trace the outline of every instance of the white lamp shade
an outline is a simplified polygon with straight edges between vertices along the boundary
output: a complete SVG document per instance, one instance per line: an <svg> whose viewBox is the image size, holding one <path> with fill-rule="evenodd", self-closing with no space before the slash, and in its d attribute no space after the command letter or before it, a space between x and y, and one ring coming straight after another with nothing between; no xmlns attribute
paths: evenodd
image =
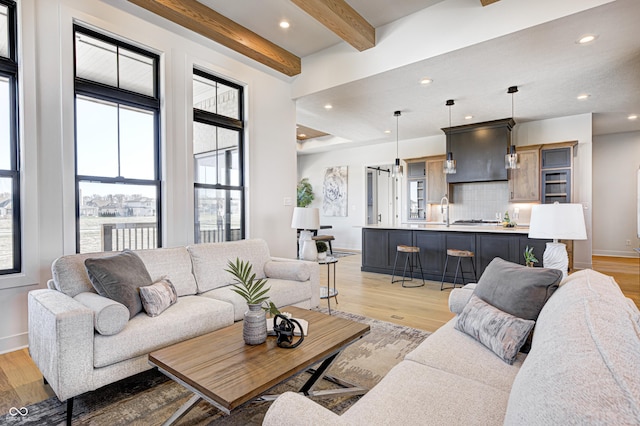
<svg viewBox="0 0 640 426"><path fill-rule="evenodd" d="M557 203L552 204L544 204L534 205L531 212L530 227L528 236L531 238L542 239L550 239L583 240L587 239L583 208L582 204Z"/></svg>
<svg viewBox="0 0 640 426"><path fill-rule="evenodd" d="M319 208L311 208L295 207L294 209L291 227L296 229L309 230L316 230L320 228L319 221Z"/></svg>

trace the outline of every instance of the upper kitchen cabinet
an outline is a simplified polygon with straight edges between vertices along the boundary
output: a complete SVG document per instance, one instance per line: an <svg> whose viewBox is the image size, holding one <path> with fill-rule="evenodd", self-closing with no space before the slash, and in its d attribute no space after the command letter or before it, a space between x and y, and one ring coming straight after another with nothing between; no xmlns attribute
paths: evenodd
<svg viewBox="0 0 640 426"><path fill-rule="evenodd" d="M427 183L426 202L431 204L436 203L440 203L440 201L444 195L448 194L448 185L446 181L446 176L443 172L444 163L446 156L440 156L428 157L426 160L426 171Z"/></svg>
<svg viewBox="0 0 640 426"><path fill-rule="evenodd" d="M518 168L509 170L509 202L540 202L540 151L541 145L525 146L517 147L518 163Z"/></svg>
<svg viewBox="0 0 640 426"><path fill-rule="evenodd" d="M577 142L560 143L543 145L541 152L541 175L542 195L541 199L542 203L552 203L556 202L565 203L570 203L572 198L573 151Z"/></svg>

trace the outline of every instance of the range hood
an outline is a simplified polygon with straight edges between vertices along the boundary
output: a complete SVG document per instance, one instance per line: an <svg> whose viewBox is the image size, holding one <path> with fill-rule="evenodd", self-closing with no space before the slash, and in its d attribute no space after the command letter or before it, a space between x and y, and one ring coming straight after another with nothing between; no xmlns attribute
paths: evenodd
<svg viewBox="0 0 640 426"><path fill-rule="evenodd" d="M511 130L516 123L512 118L504 119L440 129L448 135L447 152L452 152L457 164L457 172L453 174L447 174L447 183L483 182L492 181L506 181L508 177L504 162L504 157L511 143Z"/></svg>

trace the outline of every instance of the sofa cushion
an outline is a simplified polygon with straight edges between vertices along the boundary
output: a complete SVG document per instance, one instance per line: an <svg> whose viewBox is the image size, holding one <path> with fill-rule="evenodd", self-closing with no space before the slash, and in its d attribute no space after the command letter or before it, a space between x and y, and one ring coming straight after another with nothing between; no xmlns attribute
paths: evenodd
<svg viewBox="0 0 640 426"><path fill-rule="evenodd" d="M287 262L283 261L269 261L264 265L264 270L266 277L287 280L302 281L306 281L310 279L310 269L305 262L299 261L291 261Z"/></svg>
<svg viewBox="0 0 640 426"><path fill-rule="evenodd" d="M520 318L531 320L536 320L542 307L556 290L562 278L562 272L555 269L525 267L496 257L492 260L483 273L474 290L476 296L500 310Z"/></svg>
<svg viewBox="0 0 640 426"><path fill-rule="evenodd" d="M94 329L99 333L103 335L111 335L119 333L126 325L129 320L129 310L122 304L111 299L101 296L96 293L88 292L83 292L73 298L94 312Z"/></svg>
<svg viewBox="0 0 640 426"><path fill-rule="evenodd" d="M67 255L58 258L53 261L51 268L53 281L55 289L71 297L75 297L78 293L89 292L97 293L90 280L85 267L84 261L89 258L94 258L105 257L114 255L114 252L100 252L98 253L91 253Z"/></svg>
<svg viewBox="0 0 640 426"><path fill-rule="evenodd" d="M186 247L177 247L173 248L161 248L149 250L140 250L135 252L143 261L153 281L156 281L163 277L169 278L177 291L178 296L193 295L197 293L197 288L194 276L192 270L192 264L190 255Z"/></svg>
<svg viewBox="0 0 640 426"><path fill-rule="evenodd" d="M518 353L534 325L535 321L522 319L501 311L474 295L473 295L457 319L455 328L464 332L480 342L495 353L499 357L508 364L513 364Z"/></svg>
<svg viewBox="0 0 640 426"><path fill-rule="evenodd" d="M175 288L170 280L166 278L163 278L148 286L143 286L139 288L142 303L144 310L149 316L154 317L159 315L172 305L176 303L178 297Z"/></svg>
<svg viewBox="0 0 640 426"><path fill-rule="evenodd" d="M345 423L353 425L378 425L382 424L393 425L502 425L509 394L501 390L493 388L483 383L410 361L402 361L388 372L382 381L372 388L341 416Z"/></svg>
<svg viewBox="0 0 640 426"><path fill-rule="evenodd" d="M505 363L490 350L472 337L454 328L457 321L457 317L449 321L430 336L416 348L404 357L406 359L480 382L508 393L519 370L526 357L525 353L518 353L516 359L512 365ZM482 364L482 368L477 367Z"/></svg>
<svg viewBox="0 0 640 426"><path fill-rule="evenodd" d="M529 424L535 425L554 424L638 424L640 417L640 314L637 308L629 304L612 278L591 270L583 270L569 276L545 306L539 316L531 350L513 385L504 424L514 425Z"/></svg>
<svg viewBox="0 0 640 426"><path fill-rule="evenodd" d="M98 368L147 354L151 351L231 325L233 321L233 308L230 304L197 296L184 296L160 316L150 317L144 313L140 313L130 320L124 330L117 334L110 336L96 335L94 341L94 366Z"/></svg>
<svg viewBox="0 0 640 426"><path fill-rule="evenodd" d="M270 288L269 295L269 301L271 301L278 307L298 304L311 299L311 285L309 281L303 282L275 279L269 279L267 284ZM232 290L232 286L220 287L201 294L200 296L224 301L234 306L234 319L238 321L243 319L244 315L248 308L246 300Z"/></svg>
<svg viewBox="0 0 640 426"><path fill-rule="evenodd" d="M151 278L142 260L133 252L129 250L126 250L121 253L111 256L99 258L90 258L85 260L85 266L92 284L96 290L100 295L114 300L126 306L130 313L130 319L142 310L142 303L139 294L138 288L152 283Z"/></svg>
<svg viewBox="0 0 640 426"><path fill-rule="evenodd" d="M187 247L192 259L193 271L197 284L198 294L234 283L234 277L226 271L229 261L234 262L237 258L246 262L250 262L257 279L265 278L264 266L270 259L269 249L265 241L259 239L191 245Z"/></svg>

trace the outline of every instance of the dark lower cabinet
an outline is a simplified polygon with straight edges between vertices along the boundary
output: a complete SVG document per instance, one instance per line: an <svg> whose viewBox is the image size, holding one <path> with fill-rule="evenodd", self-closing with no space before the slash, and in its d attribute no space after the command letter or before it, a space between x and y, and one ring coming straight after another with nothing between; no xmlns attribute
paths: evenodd
<svg viewBox="0 0 640 426"><path fill-rule="evenodd" d="M362 235L362 271L391 274L396 254L396 248L399 244L416 246L420 248L420 258L425 274L425 278L436 281L440 281L444 270L447 249L469 250L474 252L477 277L479 279L485 269L492 260L497 257L516 263L524 265L524 251L527 246L534 246L534 253L540 262L535 266L542 266L542 256L547 240L529 239L525 234L507 233L442 231L422 230L388 229L379 229L363 228ZM450 258L445 277L445 282L453 282L457 258ZM465 258L462 263L465 273L465 282L472 282L471 266ZM414 271L414 277L419 278L419 271Z"/></svg>

